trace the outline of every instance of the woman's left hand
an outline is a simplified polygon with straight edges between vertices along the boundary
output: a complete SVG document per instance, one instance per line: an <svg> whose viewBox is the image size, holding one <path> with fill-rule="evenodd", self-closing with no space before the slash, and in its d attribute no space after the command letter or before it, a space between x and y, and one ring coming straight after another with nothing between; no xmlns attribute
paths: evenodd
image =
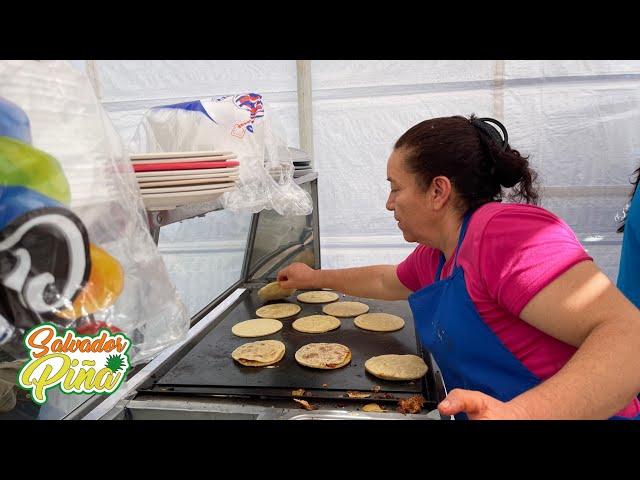
<svg viewBox="0 0 640 480"><path fill-rule="evenodd" d="M438 406L439 414L447 416L465 412L470 420L481 420L502 419L506 420L527 419L526 413L518 410L512 405L498 400L481 392L477 391L460 389L454 389L448 395Z"/></svg>

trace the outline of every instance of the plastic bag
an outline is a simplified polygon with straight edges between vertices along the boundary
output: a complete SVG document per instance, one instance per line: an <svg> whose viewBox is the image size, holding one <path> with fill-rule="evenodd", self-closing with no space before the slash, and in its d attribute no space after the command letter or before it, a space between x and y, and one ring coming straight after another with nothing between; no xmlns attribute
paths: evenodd
<svg viewBox="0 0 640 480"><path fill-rule="evenodd" d="M261 94L248 93L207 100L199 100L157 107L146 112L129 145L131 153L199 151L215 150L220 151L231 151L237 155L240 162L240 173L235 190L224 194L221 199L224 208L236 212L256 213L264 209L273 209L283 216L308 215L312 210L312 201L308 193L299 187L293 179L294 167L292 157L276 120L271 114L267 115Z"/></svg>
<svg viewBox="0 0 640 480"><path fill-rule="evenodd" d="M132 365L140 363L185 337L189 327L189 319L149 233L144 209L133 171L120 139L97 99L87 77L64 61L2 61L0 65L0 231L0 348L19 359L26 355L21 340L26 330L44 321L85 334L93 334L101 327L126 333L133 343L130 355Z"/></svg>

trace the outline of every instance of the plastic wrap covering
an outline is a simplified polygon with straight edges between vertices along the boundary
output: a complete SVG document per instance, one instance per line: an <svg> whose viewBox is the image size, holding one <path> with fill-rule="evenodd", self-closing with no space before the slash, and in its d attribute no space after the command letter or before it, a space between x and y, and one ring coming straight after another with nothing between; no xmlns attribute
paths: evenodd
<svg viewBox="0 0 640 480"><path fill-rule="evenodd" d="M135 153L201 151L211 150L230 151L237 155L240 162L240 174L236 190L223 194L222 205L231 211L256 213L264 209L272 209L284 216L308 215L313 210L310 196L293 181L294 166L291 153L287 147L282 130L273 116L267 113L261 94L247 93L206 100L198 100L153 108L146 112L129 145L130 150Z"/></svg>
<svg viewBox="0 0 640 480"><path fill-rule="evenodd" d="M130 352L131 364L139 363L185 337L189 326L189 319L148 231L143 207L131 165L118 136L102 109L86 76L64 62L8 61L0 64L0 349L19 359L27 356L21 341L26 330L42 322L51 322L61 328L72 328L82 334L94 334L101 327L126 333L134 344Z"/></svg>

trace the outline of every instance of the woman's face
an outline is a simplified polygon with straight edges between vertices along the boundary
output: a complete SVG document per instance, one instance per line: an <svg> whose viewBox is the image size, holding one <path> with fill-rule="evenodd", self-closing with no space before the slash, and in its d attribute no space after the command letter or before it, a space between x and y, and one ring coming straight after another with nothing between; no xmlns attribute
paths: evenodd
<svg viewBox="0 0 640 480"><path fill-rule="evenodd" d="M423 243L428 245L434 232L430 232L434 218L434 213L430 207L429 190L423 192L416 182L415 175L406 170L404 159L405 151L400 149L393 151L388 160L387 167L387 179L390 183L391 190L386 205L387 209L394 212L394 216L406 241Z"/></svg>

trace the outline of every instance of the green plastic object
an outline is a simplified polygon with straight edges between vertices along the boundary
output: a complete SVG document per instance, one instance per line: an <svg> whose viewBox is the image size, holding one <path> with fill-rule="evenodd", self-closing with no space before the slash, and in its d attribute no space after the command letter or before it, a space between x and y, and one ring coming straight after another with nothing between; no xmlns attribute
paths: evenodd
<svg viewBox="0 0 640 480"><path fill-rule="evenodd" d="M27 144L13 138L2 136L0 140L0 187L6 185L27 187L56 200L67 206L70 204L70 188L60 164L54 157Z"/></svg>

